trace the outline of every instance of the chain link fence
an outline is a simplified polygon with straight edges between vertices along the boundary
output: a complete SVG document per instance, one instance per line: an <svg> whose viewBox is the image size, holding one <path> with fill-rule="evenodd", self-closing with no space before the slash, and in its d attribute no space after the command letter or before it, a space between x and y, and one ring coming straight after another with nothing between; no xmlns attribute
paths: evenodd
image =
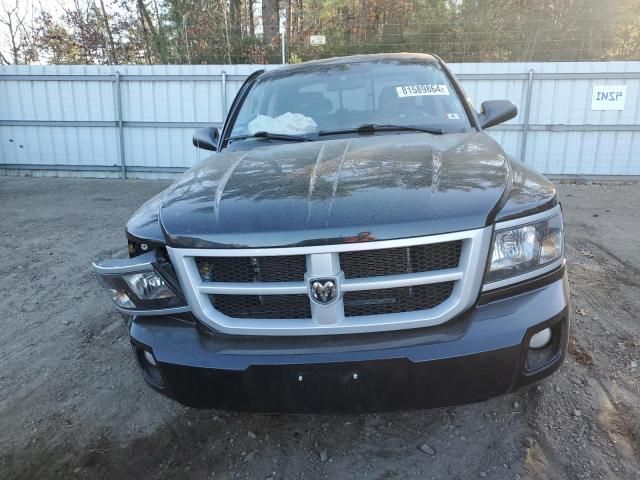
<svg viewBox="0 0 640 480"><path fill-rule="evenodd" d="M176 38L170 48L185 53L189 44L210 45L206 55L213 56L231 64L254 63L293 63L337 56L378 53L416 52L437 54L448 62L502 62L630 60L636 55L635 48L630 49L614 39L609 22L603 22L597 25L567 28L560 28L550 21L531 21L506 27L484 28L478 22L470 23L459 22L387 23L372 26L361 24L357 19L349 22L332 22L326 25L319 24L300 31L285 28L269 40L260 34L253 37L239 34L211 35L193 35L186 38ZM205 54L193 49L181 63L199 64Z"/></svg>

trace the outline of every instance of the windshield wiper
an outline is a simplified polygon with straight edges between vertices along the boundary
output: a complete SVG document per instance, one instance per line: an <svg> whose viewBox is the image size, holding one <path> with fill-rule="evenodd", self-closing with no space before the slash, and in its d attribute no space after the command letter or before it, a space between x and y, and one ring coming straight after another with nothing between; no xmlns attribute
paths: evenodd
<svg viewBox="0 0 640 480"><path fill-rule="evenodd" d="M278 140L289 141L303 142L312 141L309 138L301 136L283 134L273 133L265 131L261 131L248 135L235 136L229 138L230 141L243 140L253 138L262 138Z"/></svg>
<svg viewBox="0 0 640 480"><path fill-rule="evenodd" d="M364 124L355 128L334 130L328 130L320 131L317 135L322 136L338 134L359 133L372 133L382 131L414 131L440 135L445 133L444 129L440 128L420 127L417 126L380 124Z"/></svg>

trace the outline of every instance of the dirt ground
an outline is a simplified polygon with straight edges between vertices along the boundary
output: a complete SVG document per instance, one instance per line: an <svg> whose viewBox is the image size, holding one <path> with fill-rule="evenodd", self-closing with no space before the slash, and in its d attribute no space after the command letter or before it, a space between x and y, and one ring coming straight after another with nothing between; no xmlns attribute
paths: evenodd
<svg viewBox="0 0 640 480"><path fill-rule="evenodd" d="M84 478L267 479L518 478L640 478L640 185L560 185L567 226L567 250L575 315L568 361L556 374L529 389L481 403L453 408L371 415L297 416L242 414L187 409L155 393L143 383L130 352L125 325L92 275L89 262L106 256L125 255L124 223L138 205L165 186L167 182L0 177L0 478Z"/></svg>

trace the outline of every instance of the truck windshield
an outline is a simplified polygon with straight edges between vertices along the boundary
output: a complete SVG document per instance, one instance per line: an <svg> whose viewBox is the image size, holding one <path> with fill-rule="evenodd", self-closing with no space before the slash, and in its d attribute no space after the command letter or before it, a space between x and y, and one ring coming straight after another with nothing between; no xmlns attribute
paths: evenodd
<svg viewBox="0 0 640 480"><path fill-rule="evenodd" d="M352 131L359 133L358 128L364 125L405 126L422 127L427 131L440 131L447 133L467 131L471 128L468 117L453 86L439 64L398 61L377 61L346 64L320 65L299 71L269 72L255 84L242 104L230 136L239 139L266 132L275 134L313 137L319 133Z"/></svg>

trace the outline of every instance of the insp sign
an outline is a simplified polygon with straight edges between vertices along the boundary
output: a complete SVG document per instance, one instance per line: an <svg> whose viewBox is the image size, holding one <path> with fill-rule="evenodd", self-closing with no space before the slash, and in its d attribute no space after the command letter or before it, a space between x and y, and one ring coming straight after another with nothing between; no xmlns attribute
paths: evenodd
<svg viewBox="0 0 640 480"><path fill-rule="evenodd" d="M592 94L591 110L624 110L627 85L597 85L593 87Z"/></svg>

